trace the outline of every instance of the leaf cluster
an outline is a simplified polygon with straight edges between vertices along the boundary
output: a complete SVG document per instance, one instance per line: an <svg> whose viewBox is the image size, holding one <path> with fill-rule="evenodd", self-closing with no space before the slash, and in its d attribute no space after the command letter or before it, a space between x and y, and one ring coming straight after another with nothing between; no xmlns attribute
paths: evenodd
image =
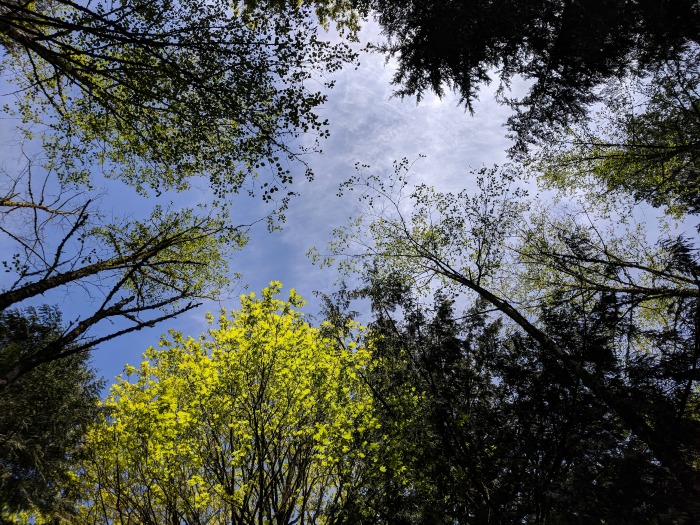
<svg viewBox="0 0 700 525"><path fill-rule="evenodd" d="M288 300L276 299L282 286L274 281L257 300L253 295L243 296L240 310L220 315L217 326L198 339L186 338L174 331L160 342L160 349L149 348L140 367L126 366L126 375L114 385L104 405L109 415L91 429L85 440L91 458L80 467L85 497L82 512L85 522L114 520L199 523L212 521L237 523L282 522L333 523L333 513L338 511L356 480L356 463L372 464L372 448L364 436L379 426L374 416L372 399L360 377L370 365L370 350L358 344L358 334L329 338L307 324L297 309L304 301L291 289Z"/></svg>
<svg viewBox="0 0 700 525"><path fill-rule="evenodd" d="M16 2L9 0L0 4L1 30L5 52L3 72L22 95L17 109L25 122L47 126L43 136L49 164L63 181L90 182L97 166L108 176L120 178L141 192L186 189L192 177L206 177L217 196L253 189L251 176L259 170L269 170L268 187L259 191L264 197L291 184L290 161L298 161L308 142L304 136L325 137L328 124L314 112L325 100L325 92L308 88L314 80L326 89L333 84L321 75L335 71L355 57L345 44L332 45L319 39L307 7L269 13L258 7L243 10L226 2L162 1L97 2L84 5L62 0L50 2Z"/></svg>

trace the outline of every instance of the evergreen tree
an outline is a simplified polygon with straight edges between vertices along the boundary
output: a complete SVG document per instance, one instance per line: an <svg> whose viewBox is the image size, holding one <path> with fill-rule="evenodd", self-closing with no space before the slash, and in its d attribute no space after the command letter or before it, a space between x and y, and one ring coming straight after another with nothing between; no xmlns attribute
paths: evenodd
<svg viewBox="0 0 700 525"><path fill-rule="evenodd" d="M71 471L85 428L96 419L98 411L98 396L102 383L96 379L86 353L79 353L66 358L39 366L0 392L0 516L5 520L22 513L38 512L47 517L66 517L71 507ZM54 308L43 307L37 310L7 310L0 313L0 364L10 363L34 351L35 347L59 338L63 330L60 313Z"/></svg>

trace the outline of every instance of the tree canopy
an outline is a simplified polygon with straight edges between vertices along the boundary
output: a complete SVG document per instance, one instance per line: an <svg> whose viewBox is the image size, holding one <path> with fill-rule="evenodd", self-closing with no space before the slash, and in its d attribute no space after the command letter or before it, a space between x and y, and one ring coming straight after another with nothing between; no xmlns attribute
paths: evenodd
<svg viewBox="0 0 700 525"><path fill-rule="evenodd" d="M423 185L409 190L406 173L408 163L398 163L396 178L385 180L362 175L347 184L359 186L367 210L349 226L336 231L330 257L340 257L340 266L365 272L375 267L379 277L395 274L412 287L423 290L438 285L453 293L473 292L539 345L542 352L565 370L618 418L624 428L642 442L685 490L686 514L697 517L697 469L693 459L697 453L696 430L698 426L696 372L700 359L697 330L698 299L697 254L692 244L681 238L660 239L655 245L647 245L641 232L632 229L617 237L612 227L605 233L590 217L590 210L581 213L591 221L588 226L571 213L560 223L538 223L536 210L530 212L510 170L490 171L480 179L481 192L453 194L437 192ZM571 308L587 331L604 305L611 339L601 355L615 363L609 374L588 362L589 352L598 353L591 335L584 337L582 349L576 349L576 339L560 324ZM410 212L404 212L407 201L411 203ZM552 211L543 215L552 220ZM576 353L584 351L582 361Z"/></svg>
<svg viewBox="0 0 700 525"><path fill-rule="evenodd" d="M694 238L673 225L670 218L694 221L698 211L700 12L696 1L397 2L393 0L293 0L72 2L0 0L0 74L17 90L6 110L21 118L24 137L39 136L43 154L8 170L0 195L0 230L6 279L0 292L0 410L0 522L249 524L688 523L700 522L700 259ZM322 41L316 30L334 20L349 39L357 39L360 18L373 12L388 40L374 47L399 61L394 80L401 96L455 90L470 111L482 85L499 80L498 98L515 110L509 124L516 141L511 164L472 172L477 187L448 193L427 184L411 185L409 161L396 162L393 176L367 175L365 165L340 190L359 189L363 211L335 232L325 261L361 283L326 300L326 322L315 329L300 312L303 302L293 289L283 301L280 282L241 299L241 309L208 317L209 331L195 339L173 329L119 377L99 410L93 402L98 387L84 357L97 344L188 312L204 298L220 299L229 284L231 254L245 245L252 220L238 220L232 194L244 192L278 204L268 220L283 219L296 169L329 132L320 111L332 82L325 75L356 59L349 46ZM93 188L106 177L125 183L149 206L110 217ZM64 325L56 309L24 307L51 292L76 292L87 305ZM528 174L568 198L552 205L528 197ZM664 209L658 226L649 230L638 222L640 201ZM354 322L350 299L369 300L367 329ZM181 206L178 193L196 187L198 203ZM527 83L525 96L509 100L508 87L513 82Z"/></svg>
<svg viewBox="0 0 700 525"><path fill-rule="evenodd" d="M681 522L686 519L685 502L676 482L655 460L649 450L597 396L564 368L558 358L524 334L507 329L502 320L485 313L486 302L478 300L460 315L453 300L438 292L433 303L424 303L396 274L382 277L375 273L357 294L371 298L374 316L369 328L377 364L367 377L379 402L375 404L383 431L392 435L392 451L405 470L389 472L388 479L375 480L362 503L373 509L380 523L448 524L485 523L579 523L602 522L624 523ZM649 372L641 362L623 364L614 358L614 306L610 301L591 315L566 305L549 310L541 316L548 329L560 333L573 359L606 377ZM655 395L653 381L638 386L638 398Z"/></svg>
<svg viewBox="0 0 700 525"><path fill-rule="evenodd" d="M361 480L364 469L384 469L366 436L377 427L372 398L361 378L370 365L370 349L358 344L357 327L347 327L332 338L309 326L297 309L303 300L291 289L288 301L277 299L281 284L272 282L259 299L243 295L240 310L221 314L217 326L198 339L186 338L174 331L162 339L159 348L149 348L139 368L126 366L126 375L114 385L105 403L106 417L86 435L86 446L90 459L80 467L85 500L81 513L83 522L218 523L341 523L346 496Z"/></svg>
<svg viewBox="0 0 700 525"><path fill-rule="evenodd" d="M648 72L670 60L681 57L688 47L700 43L700 13L694 0L649 2L605 1L595 0L572 2L562 0L475 2L402 2L391 0L369 0L360 4L367 5L375 15L389 41L376 47L399 61L394 79L400 95L421 95L429 89L441 95L445 89L455 89L470 110L482 84L490 83L495 76L505 88L514 80L520 78L532 83L524 99L510 101L517 112L509 124L522 141L539 136L553 126L562 127L584 116L590 104L598 100L597 88L608 81L631 73Z"/></svg>
<svg viewBox="0 0 700 525"><path fill-rule="evenodd" d="M308 5L285 9L270 3L184 2L32 2L0 0L0 76L14 88L3 109L22 118L21 129L27 138L39 138L42 149L40 155L18 154L17 165L4 169L0 199L0 231L7 246L2 262L8 274L0 292L0 311L56 290L85 290L92 310L70 320L65 335L14 364L6 363L0 374L0 389L41 363L86 350L112 338L173 317L200 304L201 299L222 295L233 275L228 264L232 252L246 244L249 225L266 218L271 229L284 219L294 172L305 171L302 154L314 150L328 133L327 122L316 113L333 81L325 76L356 58L347 44L322 41ZM105 176L126 183L150 201L145 209L103 213L99 191ZM244 192L275 204L256 218L233 217L233 194ZM174 204L178 192L188 189L194 180L198 186L193 206ZM117 330L89 338L102 326L117 319L123 324Z"/></svg>
<svg viewBox="0 0 700 525"><path fill-rule="evenodd" d="M87 354L83 353L39 366L0 392L0 522L15 516L37 513L51 519L65 519L70 516L74 496L71 492L71 469L75 466L85 431L95 421L98 411L98 396L102 383L96 379ZM0 313L0 362L3 368L35 352L36 348L48 345L62 335L64 329L58 308L43 307L39 309L7 310Z"/></svg>
<svg viewBox="0 0 700 525"><path fill-rule="evenodd" d="M331 45L317 37L317 29L306 7L268 13L264 5L242 10L241 5L224 2L168 1L92 2L85 4L68 1L28 2L10 0L0 3L0 47L3 51L2 76L17 86L19 97L18 110L24 120L48 127L44 137L50 164L63 181L89 181L96 168L143 191L186 188L193 177L204 176L217 194L256 190L268 199L291 182L290 162L327 133L327 123L314 112L325 101L324 89L310 90L310 80L319 81L323 89L333 84L320 76L336 70L355 56L344 44ZM271 176L257 186L248 176L267 168Z"/></svg>

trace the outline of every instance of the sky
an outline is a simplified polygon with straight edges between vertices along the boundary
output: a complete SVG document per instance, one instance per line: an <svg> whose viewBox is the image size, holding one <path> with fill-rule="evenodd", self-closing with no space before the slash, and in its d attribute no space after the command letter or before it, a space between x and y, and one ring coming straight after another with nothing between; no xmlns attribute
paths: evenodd
<svg viewBox="0 0 700 525"><path fill-rule="evenodd" d="M292 199L283 231L269 233L262 223L250 231L250 243L230 261L232 269L242 274L242 278L224 302L211 302L174 320L163 323L154 328L128 335L104 344L93 353L93 364L108 381L121 372L126 363L138 365L147 346L156 345L161 334L172 328L195 337L207 329L203 313L224 307L235 310L239 304L237 297L242 293L258 292L272 280L280 280L287 289L293 287L309 301L306 312L313 314L318 311L318 302L314 300L313 291L329 293L334 290L336 277L331 270L322 270L312 265L306 254L311 247L322 249L331 238L332 229L343 225L359 210L354 194L337 197L338 185L353 175L355 163L369 164L372 174L392 173L392 162L405 157L414 162L412 172L415 183L425 182L441 191L458 191L474 185L473 169L507 161L505 151L510 145L504 124L510 113L508 109L494 101L493 88L484 88L472 116L458 105L458 97L449 94L441 99L428 93L419 105L413 98L400 99L392 96L393 64L379 54L361 54L359 69L348 68L334 75L336 82L319 114L330 121L330 137L320 145L324 153L312 155L307 159L315 174L313 182L307 182L301 173L296 176L294 188L300 195ZM0 120L0 151L4 152L1 162L5 169L12 168L16 152L15 125L10 119ZM121 213L136 205L131 191L113 186L106 187L106 204ZM251 205L242 203L239 222L248 222L266 213L262 204ZM82 298L74 296L64 296L60 305L66 312L80 312ZM366 23L360 41L378 40L378 28L372 23Z"/></svg>

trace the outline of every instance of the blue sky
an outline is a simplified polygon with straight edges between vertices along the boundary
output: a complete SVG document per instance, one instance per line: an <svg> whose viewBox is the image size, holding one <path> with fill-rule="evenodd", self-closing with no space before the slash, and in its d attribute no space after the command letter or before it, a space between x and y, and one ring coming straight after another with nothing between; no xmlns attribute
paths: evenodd
<svg viewBox="0 0 700 525"><path fill-rule="evenodd" d="M125 363L138 364L141 354L148 346L156 344L160 335L172 327L195 337L205 329L204 312L225 306L230 309L238 308L238 294L261 290L271 280L281 280L286 288L295 287L310 303L306 309L311 315L318 310L312 291L332 292L336 275L313 266L305 254L313 246L321 248L329 241L332 229L344 225L349 216L355 213L357 203L352 194L341 198L335 197L339 184L353 175L355 162L369 164L372 174L391 173L392 161L405 157L416 161L413 172L415 182L425 182L443 191L457 191L472 186L471 169L506 161L504 150L509 146L504 125L510 111L493 100L493 88L485 88L475 107L476 114L472 117L459 106L457 97L450 95L440 99L428 93L418 106L415 99L392 98L392 63L386 64L383 56L363 53L359 69L350 68L335 74L336 84L320 113L330 121L331 137L320 145L324 153L311 156L308 160L315 173L315 180L309 183L298 173L294 189L301 195L292 200L283 231L268 233L262 224L252 228L250 244L231 261L232 270L242 273L242 279L226 301L210 303L175 320L110 342L94 352L93 362L108 381L121 371ZM125 215L131 207L142 206L129 190L110 183L101 206ZM4 168L12 170L17 152L14 121L0 120L0 143ZM241 203L238 222L248 222L266 213L264 204ZM85 299L75 295L64 295L53 298L67 311L77 315ZM368 23L362 33L362 42L378 38L376 25Z"/></svg>

